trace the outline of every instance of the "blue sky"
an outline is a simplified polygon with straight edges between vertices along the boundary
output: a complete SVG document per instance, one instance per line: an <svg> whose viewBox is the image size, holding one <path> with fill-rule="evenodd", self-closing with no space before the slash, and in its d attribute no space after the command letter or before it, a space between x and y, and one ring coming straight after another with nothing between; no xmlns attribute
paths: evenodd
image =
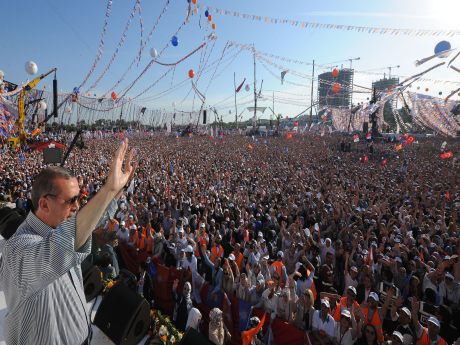
<svg viewBox="0 0 460 345"><path fill-rule="evenodd" d="M213 14L217 38L213 49L212 44L187 59L136 101L138 105L173 111L173 102L177 110L189 111L199 109L200 103L195 97L186 73L190 68L199 71L201 65L208 70L197 82L198 91L206 94L206 107L213 106L228 120L234 117L233 92L233 72L239 84L245 77L251 86L250 93L243 89L237 96L240 112L252 98L253 58L251 52L243 51L233 58L238 50L234 47L228 48L211 81L215 68L208 65L220 59L224 47L229 40L245 44L254 44L259 51L309 62L313 60L320 64L338 61L337 66L349 67L348 58L361 57L352 65L358 72L355 77L356 84L367 86L388 72L387 66L401 66L392 70L392 74L407 76L420 72L439 61L437 60L415 68L414 61L431 55L437 42L446 39L455 47L460 47L460 37L404 36L383 35L322 29L303 29L281 24L270 24L229 16ZM6 1L2 5L2 53L0 57L0 69L4 71L6 80L20 83L30 78L23 69L27 60L35 60L41 72L58 67L59 88L66 92L79 85L90 68L96 55L106 4L106 0L88 0L72 1L44 0L38 1ZM331 0L321 1L303 0L270 1L252 0L197 0L199 5L264 16L322 23L399 28L434 29L459 29L456 17L460 11L460 0L388 0L384 1L354 0L343 1ZM275 111L286 116L293 116L303 111L310 102L310 79L295 76L288 72L284 86L272 74L279 75L280 70L267 64L268 70L258 62L257 67L258 86L263 78L263 99L259 100L259 105L272 107L272 95L275 94ZM171 0L168 8L144 51L140 64L133 67L119 87L114 90L119 93L137 77L150 60L149 51L153 46L159 51L166 45L185 17L188 4L186 0ZM136 13L123 47L106 75L92 92L98 95L113 91L111 87L122 75L138 52L140 44L140 31L139 18ZM213 31L203 16L204 10L200 10L178 34L179 47L169 46L158 60L164 62L172 62L180 59L202 43L205 37ZM84 87L83 92L94 82L106 65L114 51L135 1L114 0L102 57L93 75ZM142 15L145 39L167 0L141 0ZM132 97L143 91L167 71L166 67L154 64L127 94ZM446 95L460 84L423 82L417 84L423 91L429 87L428 94L437 95L439 91ZM460 82L460 74L442 67L429 74L426 78ZM306 75L311 75L311 67L272 59L273 62ZM367 95L356 94L356 101L366 100ZM331 70L327 68L317 68L316 73ZM251 115L246 110L242 117L246 119ZM50 85L52 81L48 80L43 83ZM169 93L161 93L172 88Z"/></svg>

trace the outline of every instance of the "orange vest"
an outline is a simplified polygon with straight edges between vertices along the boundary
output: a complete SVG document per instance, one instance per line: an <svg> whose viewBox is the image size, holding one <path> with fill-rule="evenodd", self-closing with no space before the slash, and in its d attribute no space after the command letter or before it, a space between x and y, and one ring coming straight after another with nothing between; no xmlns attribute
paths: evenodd
<svg viewBox="0 0 460 345"><path fill-rule="evenodd" d="M110 219L108 223L108 230L109 232L113 232L115 229L115 225L119 222L114 219Z"/></svg>
<svg viewBox="0 0 460 345"><path fill-rule="evenodd" d="M276 273L277 272L280 279L280 283L283 280L282 269L284 265L283 264L283 263L277 260L272 263L271 267L275 269Z"/></svg>
<svg viewBox="0 0 460 345"><path fill-rule="evenodd" d="M147 239L146 249L147 253L151 253L153 252L153 248L154 240L153 236L148 236Z"/></svg>
<svg viewBox="0 0 460 345"><path fill-rule="evenodd" d="M341 316L341 311L342 305L346 310L347 308L347 297L345 296L340 299L340 303L337 303L333 316L333 317L335 321L339 321ZM354 300L353 306L355 307L355 311L358 307L359 309L359 304L355 301Z"/></svg>
<svg viewBox="0 0 460 345"><path fill-rule="evenodd" d="M207 242L206 235L202 236L203 235L198 235L196 243L197 243L197 245L195 251L195 255L198 259L200 257L198 249L198 245L201 245L202 250L203 254L205 254L204 251L205 251L207 246Z"/></svg>
<svg viewBox="0 0 460 345"><path fill-rule="evenodd" d="M240 271L242 268L244 257L244 256L241 252L236 256L236 260L235 260L237 265Z"/></svg>
<svg viewBox="0 0 460 345"><path fill-rule="evenodd" d="M218 258L223 256L223 248L220 244L218 247L214 246L212 247L210 256L210 260L214 265L217 259Z"/></svg>
<svg viewBox="0 0 460 345"><path fill-rule="evenodd" d="M364 325L370 323L371 324L376 328L377 332L378 342L383 342L384 341L383 330L382 328L383 324L381 319L380 318L379 314L378 309L376 309L371 320L369 322L368 317L368 308L366 307L367 308L363 308L364 321Z"/></svg>
<svg viewBox="0 0 460 345"><path fill-rule="evenodd" d="M144 250L144 249L146 246L146 237L143 233L141 236L140 235L137 242L137 246L140 251Z"/></svg>
<svg viewBox="0 0 460 345"><path fill-rule="evenodd" d="M423 330L421 338L417 341L417 344L422 345L430 345L430 337L429 339L427 328L424 327ZM445 340L441 337L438 338L440 338L436 345L447 345Z"/></svg>

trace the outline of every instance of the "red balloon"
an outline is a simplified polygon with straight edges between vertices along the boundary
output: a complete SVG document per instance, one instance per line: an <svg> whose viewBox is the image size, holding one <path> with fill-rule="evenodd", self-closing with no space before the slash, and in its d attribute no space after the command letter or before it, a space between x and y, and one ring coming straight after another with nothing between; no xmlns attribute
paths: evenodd
<svg viewBox="0 0 460 345"><path fill-rule="evenodd" d="M188 74L189 78L193 78L195 75L193 68L192 70L191 68L188 72Z"/></svg>
<svg viewBox="0 0 460 345"><path fill-rule="evenodd" d="M195 4L197 3L197 0L192 0L192 3Z"/></svg>
<svg viewBox="0 0 460 345"><path fill-rule="evenodd" d="M332 85L332 89L333 93L339 93L341 89L341 85L339 83L335 83Z"/></svg>
<svg viewBox="0 0 460 345"><path fill-rule="evenodd" d="M212 20L212 15L209 15L208 18L208 22L211 22Z"/></svg>
<svg viewBox="0 0 460 345"><path fill-rule="evenodd" d="M215 30L216 28L216 24L214 23L212 23L212 29Z"/></svg>
<svg viewBox="0 0 460 345"><path fill-rule="evenodd" d="M116 100L118 96L117 95L115 91L114 90L111 94L111 98L114 100Z"/></svg>
<svg viewBox="0 0 460 345"><path fill-rule="evenodd" d="M335 67L332 71L332 77L337 78L339 75L339 70L336 68Z"/></svg>

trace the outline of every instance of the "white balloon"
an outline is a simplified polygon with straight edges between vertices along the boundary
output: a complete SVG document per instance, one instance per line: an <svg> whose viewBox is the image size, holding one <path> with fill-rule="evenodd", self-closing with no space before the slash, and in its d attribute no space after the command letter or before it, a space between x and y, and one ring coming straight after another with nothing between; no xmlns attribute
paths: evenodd
<svg viewBox="0 0 460 345"><path fill-rule="evenodd" d="M246 84L245 89L246 91L250 91L250 87L249 84Z"/></svg>
<svg viewBox="0 0 460 345"><path fill-rule="evenodd" d="M150 50L150 54L153 59L157 58L158 54L157 50L155 48L151 48Z"/></svg>
<svg viewBox="0 0 460 345"><path fill-rule="evenodd" d="M38 103L38 108L41 110L45 111L47 109L47 105L45 101L44 102L43 100Z"/></svg>
<svg viewBox="0 0 460 345"><path fill-rule="evenodd" d="M3 80L4 78L4 73L1 69L0 71L0 80Z"/></svg>
<svg viewBox="0 0 460 345"><path fill-rule="evenodd" d="M65 112L68 113L69 113L73 110L72 109L70 106L66 106L65 108Z"/></svg>
<svg viewBox="0 0 460 345"><path fill-rule="evenodd" d="M37 73L38 73L38 67L35 62L31 61L27 61L25 65L25 69L28 74L33 75Z"/></svg>

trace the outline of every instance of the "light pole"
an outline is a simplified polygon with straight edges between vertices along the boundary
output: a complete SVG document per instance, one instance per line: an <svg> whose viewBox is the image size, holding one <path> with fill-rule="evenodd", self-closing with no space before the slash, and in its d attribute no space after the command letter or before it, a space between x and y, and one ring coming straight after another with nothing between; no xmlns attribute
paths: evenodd
<svg viewBox="0 0 460 345"><path fill-rule="evenodd" d="M360 60L360 57L356 57L358 58L352 58L348 59L350 62L351 83L350 96L350 114L348 128L348 133L350 130L352 118L353 113L352 115L351 109L353 108L352 98L353 96L354 75L352 67L352 62L355 61Z"/></svg>

